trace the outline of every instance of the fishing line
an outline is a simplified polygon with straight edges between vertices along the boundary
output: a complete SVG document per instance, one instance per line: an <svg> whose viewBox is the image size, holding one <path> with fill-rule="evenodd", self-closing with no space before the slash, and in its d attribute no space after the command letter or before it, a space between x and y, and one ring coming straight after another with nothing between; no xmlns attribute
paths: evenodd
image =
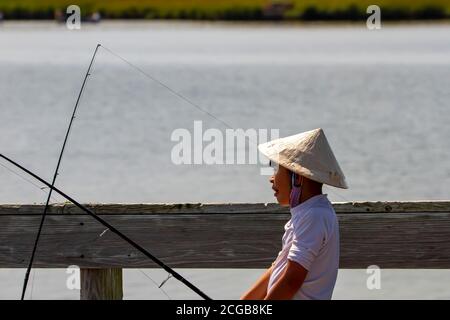
<svg viewBox="0 0 450 320"><path fill-rule="evenodd" d="M142 270L140 269L138 269L141 273L145 275L147 278L151 280L156 287L161 290L166 297L170 300L172 300L170 297L162 287L164 284L168 279L167 279L160 285L155 281L147 274ZM92 239L85 242L85 244L87 244L90 246L92 246L95 242L106 234L109 230L109 228L104 229L99 235ZM169 272L169 277L171 276ZM33 286L32 289L33 291Z"/></svg>
<svg viewBox="0 0 450 320"><path fill-rule="evenodd" d="M196 293L201 297L206 300L213 300L173 269L160 260L130 238L121 232L102 218L89 209L82 205L78 202L45 180L16 162L7 157L0 153L0 157L29 175L47 186L72 203L100 223L106 227L121 238L154 262L159 266L169 273L176 279L181 282L186 286Z"/></svg>
<svg viewBox="0 0 450 320"><path fill-rule="evenodd" d="M171 93L184 101L195 108L219 122L228 128L233 130L233 127L224 121L220 119L213 114L203 108L179 92L173 89L168 85L146 72L144 70L110 49L100 44L99 46L112 55L121 60L125 63L131 67L136 70L144 76L149 79L163 87Z"/></svg>
<svg viewBox="0 0 450 320"><path fill-rule="evenodd" d="M33 298L33 294L35 281L36 271L38 269L33 269L35 270L32 270L33 275L32 276L31 284L30 297L29 297L31 301Z"/></svg>
<svg viewBox="0 0 450 320"><path fill-rule="evenodd" d="M40 186L29 179L23 176L12 169L3 164L0 163L0 167L1 166L11 173L19 177L25 181L36 187L38 189L45 193L47 192L44 190L49 188L45 186ZM59 200L52 196L52 198L55 202L59 202Z"/></svg>
<svg viewBox="0 0 450 320"><path fill-rule="evenodd" d="M177 91L173 89L168 85L145 71L143 69L117 53L101 44L99 46L112 55L119 59L125 63L129 66L137 71L147 78L163 87L171 93L184 101L195 108L212 118L219 122L228 128L234 130L234 128L226 122L216 116L203 108L184 95ZM346 201L350 202L349 200L342 196L330 190L331 193L337 196ZM257 142L253 141L250 137L247 137L248 141L254 145L257 145Z"/></svg>
<svg viewBox="0 0 450 320"><path fill-rule="evenodd" d="M88 240L83 244L81 245L88 245L92 247L92 246L95 242L106 234L110 229L108 228L104 229L99 235L92 239ZM164 283L160 285L155 281L147 274L142 270L140 269L138 269L141 273L145 275L146 277L152 281L155 286L156 287L161 290L166 297L170 300L172 300L170 297L162 287L162 286ZM33 282L31 292L33 292ZM33 280L34 282L34 278L33 276Z"/></svg>
<svg viewBox="0 0 450 320"><path fill-rule="evenodd" d="M140 269L138 269L143 275L152 281L155 285L157 287L162 291L169 300L172 300L165 290L160 286L158 285L156 281L155 281L146 273L142 270Z"/></svg>

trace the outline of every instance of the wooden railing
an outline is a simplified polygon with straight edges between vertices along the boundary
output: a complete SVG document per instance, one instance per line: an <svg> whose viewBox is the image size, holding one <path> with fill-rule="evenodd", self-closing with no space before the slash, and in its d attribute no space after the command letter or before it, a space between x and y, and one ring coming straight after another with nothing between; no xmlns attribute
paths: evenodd
<svg viewBox="0 0 450 320"><path fill-rule="evenodd" d="M88 204L89 208L170 266L177 268L266 268L270 265L280 248L284 225L289 218L289 210L276 204L231 204ZM450 201L409 202L358 202L333 204L339 220L341 245L340 268L366 268L372 264L384 268L450 268ZM33 267L42 268L65 268L74 264L81 268L81 299L122 299L122 268L155 268L155 264L103 226L71 204L55 204L49 209ZM43 209L43 205L0 205L0 268L26 268Z"/></svg>

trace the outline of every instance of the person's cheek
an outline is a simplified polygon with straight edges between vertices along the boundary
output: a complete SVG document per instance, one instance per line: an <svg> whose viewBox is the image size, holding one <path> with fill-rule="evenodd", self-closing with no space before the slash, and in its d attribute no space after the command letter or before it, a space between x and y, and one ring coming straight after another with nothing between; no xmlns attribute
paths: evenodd
<svg viewBox="0 0 450 320"><path fill-rule="evenodd" d="M285 200L285 204L289 204L290 200L290 181L289 176L287 176L284 182L284 188Z"/></svg>

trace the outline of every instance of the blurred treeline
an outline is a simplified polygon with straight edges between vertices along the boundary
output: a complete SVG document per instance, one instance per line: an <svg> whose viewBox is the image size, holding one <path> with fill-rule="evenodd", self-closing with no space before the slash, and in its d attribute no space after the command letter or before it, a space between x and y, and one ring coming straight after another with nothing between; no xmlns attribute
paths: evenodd
<svg viewBox="0 0 450 320"><path fill-rule="evenodd" d="M68 5L75 4L80 7L83 18L89 18L94 13L108 19L177 19L200 20L338 20L358 20L367 18L366 8L370 5L375 4L381 7L383 20L412 20L435 19L450 19L450 0L309 0L152 0L12 0L0 0L0 11L5 19L54 19L64 14Z"/></svg>

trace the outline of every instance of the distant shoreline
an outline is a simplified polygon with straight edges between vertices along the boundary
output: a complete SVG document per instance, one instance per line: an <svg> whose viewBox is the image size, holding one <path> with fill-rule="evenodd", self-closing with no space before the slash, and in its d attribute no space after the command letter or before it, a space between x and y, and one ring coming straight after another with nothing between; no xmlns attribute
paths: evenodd
<svg viewBox="0 0 450 320"><path fill-rule="evenodd" d="M263 21L209 21L187 20L155 20L129 19L125 20L115 19L112 20L106 19L98 23L85 22L81 25L83 30L112 30L119 29L123 31L130 30L143 30L150 29L155 30L167 28L175 30L188 30L192 28L198 28L213 29L218 28L262 29L266 28L275 29L291 29L306 30L311 29L318 30L323 29L336 30L344 28L353 28L366 29L366 21L310 21L306 22L300 21L279 21L275 22ZM10 20L0 23L0 30L51 30L66 29L65 23L52 20ZM381 23L383 28L395 29L414 28L419 27L428 28L439 27L446 28L450 27L450 20L429 20L425 21L389 21Z"/></svg>
<svg viewBox="0 0 450 320"><path fill-rule="evenodd" d="M0 4L0 20L65 20L67 5L76 4L81 8L81 16L83 20L111 19L128 20L166 20L209 21L292 21L306 22L315 21L328 21L332 22L347 21L365 21L370 14L366 12L368 6L377 3L370 0L342 0L338 1L324 0L279 0L275 1L265 0L225 0L221 1L193 0L178 1L170 0L163 1L155 0L131 0L125 1L111 0L106 3L95 0L79 0L75 1L57 0L43 0L38 2L33 0L2 0ZM450 2L446 0L412 0L407 4L402 0L381 1L380 5L382 21L415 21L438 20L450 20Z"/></svg>
<svg viewBox="0 0 450 320"><path fill-rule="evenodd" d="M161 26L168 25L176 27L202 25L214 27L214 26L245 27L294 27L317 28L324 27L324 28L336 26L337 27L366 27L366 20L356 21L347 21L343 20L339 21L324 21L320 20L314 21L287 20L277 21L242 21L202 20L181 20L137 19L102 19L99 23L84 22L84 26L105 26L117 26L122 24L130 27L142 25L150 25ZM383 22L384 26L398 27L419 26L446 26L450 25L450 19L445 20L394 20ZM25 27L28 25L53 25L57 26L66 24L60 21L40 19L27 19L25 20L4 20L0 25L0 27L11 27L21 25Z"/></svg>

